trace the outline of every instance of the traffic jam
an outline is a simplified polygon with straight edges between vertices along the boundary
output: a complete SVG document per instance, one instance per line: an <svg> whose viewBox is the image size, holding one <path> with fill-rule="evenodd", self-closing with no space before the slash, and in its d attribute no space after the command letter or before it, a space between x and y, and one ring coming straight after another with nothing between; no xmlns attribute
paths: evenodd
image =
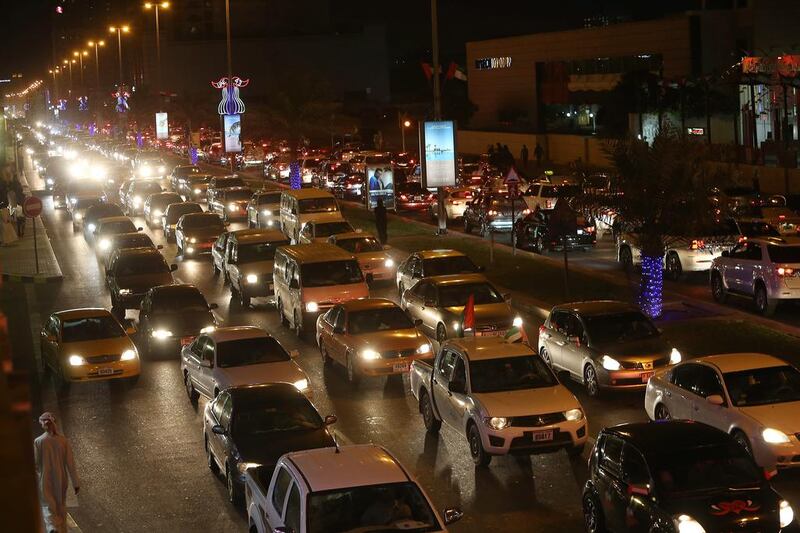
<svg viewBox="0 0 800 533"><path fill-rule="evenodd" d="M614 260L628 270L642 262L636 231L609 210L581 210L581 195L614 195L614 177L607 174L526 176L501 172L487 155L457 157L458 184L444 190L441 210L435 188L426 188L418 154L372 151L353 141L331 149L296 148L284 141L244 142L241 154L226 154L218 136L206 131L198 149L178 136L161 142L148 134L119 141L106 134L48 124L19 126L17 132L52 201L43 207L63 214L97 260L105 288L93 307L59 309L43 319L40 341L42 369L61 395L106 379L134 391L151 358L165 358L181 371L174 383L202 413L203 455L231 504L242 511L250 532L440 531L472 522L454 494L433 496L398 457L403 441L352 443L337 431L337 414L318 409L327 391L306 361L319 360L325 377L357 398L366 383L398 382L420 435L445 435L478 470L510 467L503 459L561 454L587 469L577 504L586 532L671 532L788 531L798 526L792 506L773 486L786 470L800 467L800 369L766 354L721 354L696 358L671 345L654 322L634 304L611 300L566 301L552 307L540 324L521 311L472 256L456 249L399 250L346 214L385 206L403 217L436 225L442 215L454 230L542 255L566 249L593 252L600 234L614 234ZM664 258L665 277L678 283L696 271L708 276L708 293L718 304L745 297L761 315L771 315L782 301L800 298L800 244L791 239L800 226L781 197L761 198L752 189L709 190L721 210L712 235L682 235L671 239ZM199 263L205 265L230 299L230 308L275 317L278 331L231 319L191 278ZM610 397L634 393L638 419L590 429L586 403L611 410ZM550 228L565 205L576 212L574 232L554 238ZM287 344L287 331L303 342Z"/></svg>

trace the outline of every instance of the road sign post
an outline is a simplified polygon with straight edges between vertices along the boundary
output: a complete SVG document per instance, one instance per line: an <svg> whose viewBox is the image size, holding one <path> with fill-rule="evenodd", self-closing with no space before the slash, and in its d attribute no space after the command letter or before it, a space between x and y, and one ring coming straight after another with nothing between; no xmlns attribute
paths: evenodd
<svg viewBox="0 0 800 533"><path fill-rule="evenodd" d="M508 192L511 203L511 237L512 255L516 256L515 227L515 202L518 192L518 186L520 179L513 166L509 170L509 171L504 180L504 182L508 189Z"/></svg>
<svg viewBox="0 0 800 533"><path fill-rule="evenodd" d="M35 263L36 274L40 273L37 239L36 218L42 213L42 200L34 196L28 196L22 204L24 217L32 219Z"/></svg>

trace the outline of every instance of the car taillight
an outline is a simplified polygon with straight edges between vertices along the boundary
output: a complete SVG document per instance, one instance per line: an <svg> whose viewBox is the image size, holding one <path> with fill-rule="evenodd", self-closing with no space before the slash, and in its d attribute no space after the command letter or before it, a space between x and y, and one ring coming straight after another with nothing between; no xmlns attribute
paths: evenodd
<svg viewBox="0 0 800 533"><path fill-rule="evenodd" d="M592 226L587 226L586 228L585 226L585 231L589 233L595 233L596 231L596 227Z"/></svg>
<svg viewBox="0 0 800 533"><path fill-rule="evenodd" d="M433 200L435 197L435 195L433 194L429 194L428 196L428 200Z"/></svg>
<svg viewBox="0 0 800 533"><path fill-rule="evenodd" d="M489 210L488 213L489 216L493 216L498 214L498 212L494 210Z"/></svg>
<svg viewBox="0 0 800 533"><path fill-rule="evenodd" d="M692 250L704 249L705 248L705 244L703 240L692 240L689 249Z"/></svg>
<svg viewBox="0 0 800 533"><path fill-rule="evenodd" d="M522 212L523 215L527 215L531 213L531 210L526 208Z"/></svg>
<svg viewBox="0 0 800 533"><path fill-rule="evenodd" d="M547 200L546 203L546 209L550 209L554 208L554 201L550 200Z"/></svg>
<svg viewBox="0 0 800 533"><path fill-rule="evenodd" d="M545 325L540 325L539 330L539 335L541 336L546 330Z"/></svg>
<svg viewBox="0 0 800 533"><path fill-rule="evenodd" d="M401 200L406 201L407 201L407 197L408 198L406 194L401 194L400 197Z"/></svg>
<svg viewBox="0 0 800 533"><path fill-rule="evenodd" d="M784 277L782 276L790 277L794 275L795 271L795 269L786 267L778 267L777 269L777 273L778 275Z"/></svg>
<svg viewBox="0 0 800 533"><path fill-rule="evenodd" d="M779 220L783 220L787 217L784 215L780 215L778 216Z"/></svg>

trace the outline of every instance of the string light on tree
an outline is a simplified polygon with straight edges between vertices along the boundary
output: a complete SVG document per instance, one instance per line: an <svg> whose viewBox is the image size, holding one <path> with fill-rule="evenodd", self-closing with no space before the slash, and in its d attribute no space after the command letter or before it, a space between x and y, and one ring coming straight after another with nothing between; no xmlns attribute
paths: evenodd
<svg viewBox="0 0 800 533"><path fill-rule="evenodd" d="M660 256L656 257L642 254L641 259L641 273L642 279L640 299L640 307L647 316L654 318L661 316L663 308L663 257Z"/></svg>
<svg viewBox="0 0 800 533"><path fill-rule="evenodd" d="M289 180L291 189L297 190L302 188L302 180L301 176L300 165L298 161L292 161L290 164L289 176Z"/></svg>

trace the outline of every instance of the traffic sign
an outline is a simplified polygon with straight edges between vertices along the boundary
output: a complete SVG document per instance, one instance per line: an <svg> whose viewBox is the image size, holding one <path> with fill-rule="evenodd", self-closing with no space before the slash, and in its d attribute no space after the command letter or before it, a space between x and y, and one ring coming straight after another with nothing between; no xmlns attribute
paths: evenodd
<svg viewBox="0 0 800 533"><path fill-rule="evenodd" d="M42 211L43 205L41 200L37 197L33 196L29 196L24 200L23 205L23 212L26 217L30 218L34 218L40 215Z"/></svg>
<svg viewBox="0 0 800 533"><path fill-rule="evenodd" d="M505 185L509 185L513 183L515 184L519 182L520 178L513 167L512 166L509 171L504 180Z"/></svg>

